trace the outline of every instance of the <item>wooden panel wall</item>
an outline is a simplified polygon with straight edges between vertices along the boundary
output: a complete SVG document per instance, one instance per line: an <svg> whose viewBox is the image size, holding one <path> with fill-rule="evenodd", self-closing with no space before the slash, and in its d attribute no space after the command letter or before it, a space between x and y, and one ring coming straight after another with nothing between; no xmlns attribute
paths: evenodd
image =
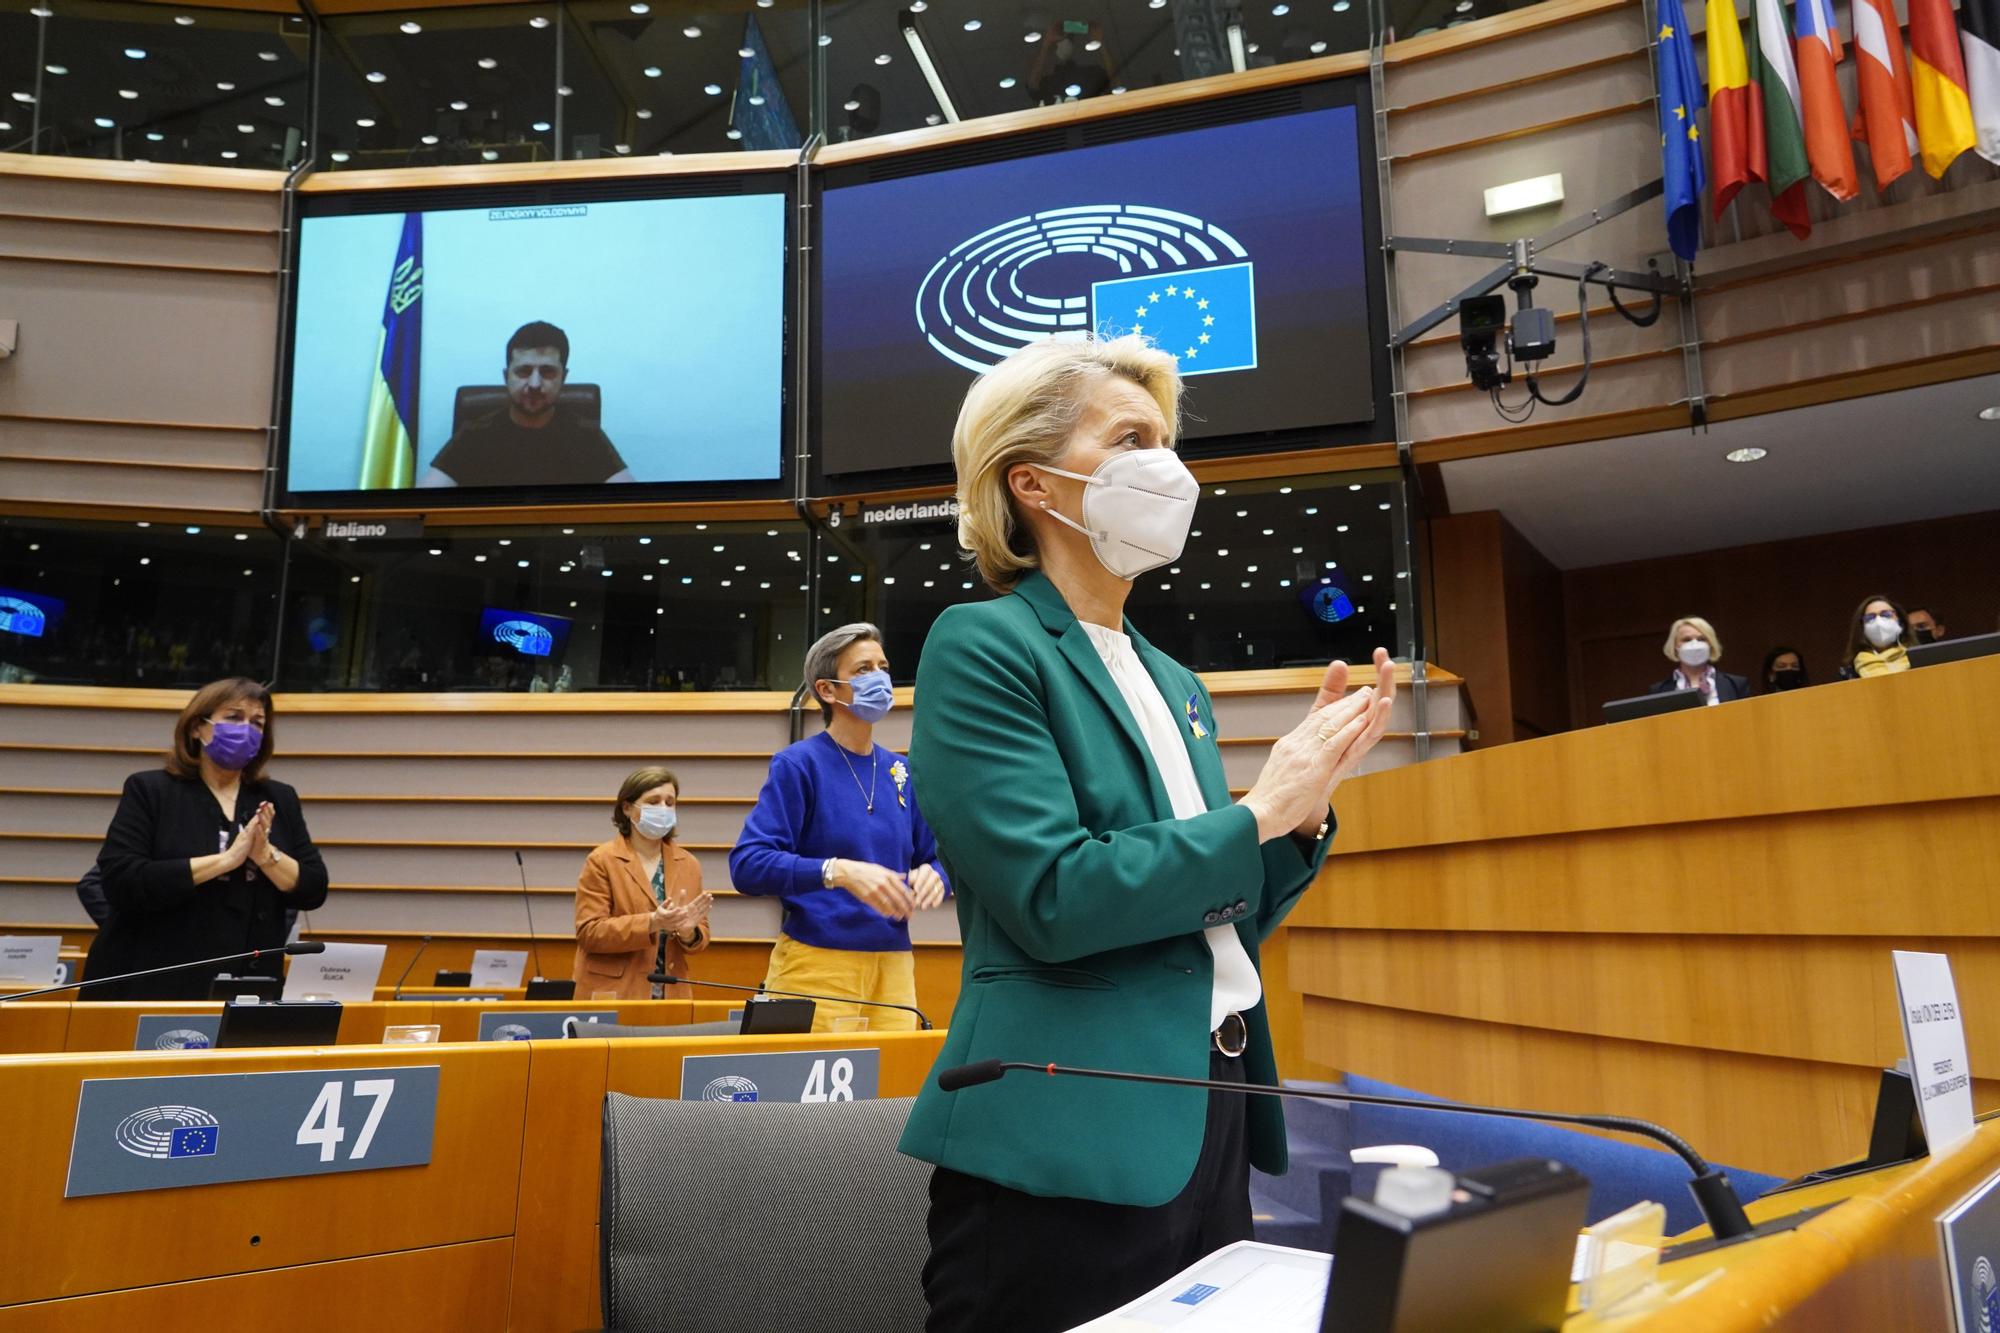
<svg viewBox="0 0 2000 1333"><path fill-rule="evenodd" d="M1977 1017L2000 1013L2000 755L1989 742L2000 721L2000 660L1988 658L1536 740L1368 777L1341 789L1342 841L1290 926L1291 980L1305 994L1305 1054L1328 1065L1467 1100L1639 1115L1676 1128L1715 1161L1786 1175L1846 1159L1864 1149L1877 1072L1902 1054L1889 954L1896 947L1948 952L1966 1008L1978 1105L2000 1101L2000 1022Z"/></svg>
<svg viewBox="0 0 2000 1333"><path fill-rule="evenodd" d="M0 316L20 322L18 347L0 381L0 491L12 505L80 505L204 517L254 513L261 505L277 326L280 200L276 173L178 170L167 184L131 170L125 180L48 176L34 159L10 158L0 168Z"/></svg>

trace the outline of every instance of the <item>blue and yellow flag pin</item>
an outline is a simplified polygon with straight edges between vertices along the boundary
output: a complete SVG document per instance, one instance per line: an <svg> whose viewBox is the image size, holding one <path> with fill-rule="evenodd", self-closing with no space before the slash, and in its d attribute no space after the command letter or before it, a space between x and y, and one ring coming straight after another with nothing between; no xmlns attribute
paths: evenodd
<svg viewBox="0 0 2000 1333"><path fill-rule="evenodd" d="M1197 739L1206 738L1209 734L1201 720L1199 706L1199 692L1190 695L1186 701L1185 714L1193 736Z"/></svg>

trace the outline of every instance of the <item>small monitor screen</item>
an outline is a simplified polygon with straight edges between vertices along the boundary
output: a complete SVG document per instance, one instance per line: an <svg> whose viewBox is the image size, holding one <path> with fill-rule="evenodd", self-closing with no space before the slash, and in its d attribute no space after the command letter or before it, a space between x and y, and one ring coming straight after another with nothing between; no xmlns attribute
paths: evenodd
<svg viewBox="0 0 2000 1333"><path fill-rule="evenodd" d="M559 487L763 480L779 477L782 451L786 195L770 193L310 216L301 221L286 451L288 489L295 494L410 491L413 487L522 492Z"/></svg>
<svg viewBox="0 0 2000 1333"><path fill-rule="evenodd" d="M40 594L0 587L0 633L25 638L40 638L52 631L62 615L66 604L60 599Z"/></svg>
<svg viewBox="0 0 2000 1333"><path fill-rule="evenodd" d="M1367 422L1374 418L1368 246L1355 106L1334 106L910 175L830 175L822 200L821 445L827 474L944 463L960 403L972 379L1027 343L1049 338L1141 334L1175 357L1186 386L1184 439ZM884 404L894 404L894 429L885 429Z"/></svg>
<svg viewBox="0 0 2000 1333"><path fill-rule="evenodd" d="M516 656L533 659L560 660L572 624L568 618L529 612L489 607L482 610L479 629L479 651L488 655Z"/></svg>

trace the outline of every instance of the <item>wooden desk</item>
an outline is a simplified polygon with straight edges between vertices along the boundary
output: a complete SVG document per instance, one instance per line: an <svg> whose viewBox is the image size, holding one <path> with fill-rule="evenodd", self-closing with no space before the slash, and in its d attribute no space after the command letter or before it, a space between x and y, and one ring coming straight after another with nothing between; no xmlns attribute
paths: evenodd
<svg viewBox="0 0 2000 1333"><path fill-rule="evenodd" d="M1865 1142L1879 1069L1903 1054L1889 954L1895 948L1948 952L1967 1011L1973 1069L2000 1074L2000 1024L1975 1017L2000 1013L2000 746L2000 659L1987 658L1590 729L1364 776L1336 793L1339 835L1321 879L1288 922L1288 976L1304 998L1305 1055L1320 1063L1463 1100L1633 1114L1679 1130L1712 1160L1787 1176L1845 1158ZM1975 1083L1976 1105L2000 1105L2000 1080Z"/></svg>

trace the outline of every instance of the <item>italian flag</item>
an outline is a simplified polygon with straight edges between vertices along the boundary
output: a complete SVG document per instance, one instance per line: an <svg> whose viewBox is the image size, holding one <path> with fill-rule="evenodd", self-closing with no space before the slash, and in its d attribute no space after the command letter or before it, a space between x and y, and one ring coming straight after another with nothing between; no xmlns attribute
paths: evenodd
<svg viewBox="0 0 2000 1333"><path fill-rule="evenodd" d="M1709 108L1709 135L1713 209L1718 218L1744 184L1766 179L1765 130L1761 88L1750 81L1739 21L1732 0L1706 0L1706 54Z"/></svg>
<svg viewBox="0 0 2000 1333"><path fill-rule="evenodd" d="M1810 172L1804 136L1794 50L1782 0L1753 0L1749 13L1750 35L1746 53L1749 80L1760 88L1764 110L1766 177L1771 196L1773 214L1800 240L1809 236L1812 227L1804 188Z"/></svg>

